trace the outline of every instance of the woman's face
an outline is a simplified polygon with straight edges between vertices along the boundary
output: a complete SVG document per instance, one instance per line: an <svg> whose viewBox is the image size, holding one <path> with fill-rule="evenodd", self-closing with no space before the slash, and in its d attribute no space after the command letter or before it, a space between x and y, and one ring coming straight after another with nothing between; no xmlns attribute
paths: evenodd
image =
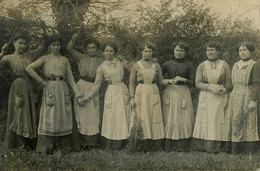
<svg viewBox="0 0 260 171"><path fill-rule="evenodd" d="M246 46L243 45L239 47L239 55L241 59L246 59L250 57L251 56L251 52L248 50Z"/></svg>
<svg viewBox="0 0 260 171"><path fill-rule="evenodd" d="M206 55L209 60L213 60L218 58L219 53L215 47L208 47L207 46Z"/></svg>
<svg viewBox="0 0 260 171"><path fill-rule="evenodd" d="M110 60L114 58L114 49L110 46L106 46L103 53L104 57L108 60Z"/></svg>
<svg viewBox="0 0 260 171"><path fill-rule="evenodd" d="M60 52L60 48L61 46L59 41L55 41L57 42L53 42L49 45L50 51L52 54L59 54Z"/></svg>
<svg viewBox="0 0 260 171"><path fill-rule="evenodd" d="M174 49L174 55L176 59L183 59L185 55L185 50L179 47L181 46L177 45Z"/></svg>
<svg viewBox="0 0 260 171"><path fill-rule="evenodd" d="M17 39L16 42L15 40L13 44L15 48L15 51L19 53L24 53L26 50L28 45L26 40L21 38Z"/></svg>
<svg viewBox="0 0 260 171"><path fill-rule="evenodd" d="M152 58L153 50L145 46L143 51L141 52L142 56L142 59L146 60L150 60Z"/></svg>
<svg viewBox="0 0 260 171"><path fill-rule="evenodd" d="M93 43L91 43L87 45L87 54L90 56L94 56L96 54L97 46Z"/></svg>

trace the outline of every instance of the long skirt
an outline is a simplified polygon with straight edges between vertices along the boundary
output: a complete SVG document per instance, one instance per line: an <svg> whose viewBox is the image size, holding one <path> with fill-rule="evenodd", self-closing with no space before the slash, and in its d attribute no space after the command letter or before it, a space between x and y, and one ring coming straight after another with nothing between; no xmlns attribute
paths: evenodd
<svg viewBox="0 0 260 171"><path fill-rule="evenodd" d="M222 130L224 121L225 109L225 105L227 101L227 96L223 95L218 95L208 91L201 90L199 97L199 101L196 118L193 136L194 137L192 145L195 150L199 150L211 152L219 152L221 149L221 144L223 140L223 134Z"/></svg>
<svg viewBox="0 0 260 171"><path fill-rule="evenodd" d="M24 147L33 149L35 146L35 139L37 135L38 116L36 110L35 104L36 104L38 100L35 88L32 82L19 76L12 84L9 92L8 105L8 111L7 118L6 131L4 145L7 148L13 148Z"/></svg>
<svg viewBox="0 0 260 171"><path fill-rule="evenodd" d="M185 151L189 149L190 139L192 135L194 122L194 114L192 101L189 87L185 85L168 85L164 91L163 102L163 111L165 130L165 150L176 150Z"/></svg>
<svg viewBox="0 0 260 171"><path fill-rule="evenodd" d="M144 143L148 142L156 144L161 143L160 145L151 145L151 147L155 147L158 149L150 149L153 150L158 150L162 149L164 136L164 126L162 113L161 102L159 92L157 85L153 84L139 84L136 89L135 99L136 105L136 113L138 117L140 117Z"/></svg>
<svg viewBox="0 0 260 171"><path fill-rule="evenodd" d="M235 86L230 94L227 113L226 112L225 120L223 128L224 137L225 141L225 151L235 153L251 153L259 151L260 148L259 145L258 124L257 109L255 109L251 112L247 111L247 107L250 101L251 91L251 87L241 86Z"/></svg>
<svg viewBox="0 0 260 171"><path fill-rule="evenodd" d="M120 82L120 83L113 84L109 84L105 94L104 106L104 110L102 123L101 136L101 147L107 149L119 149L123 148L126 144L126 142L129 137L129 132L130 114L130 110L129 101L130 103L129 93L127 88L124 83Z"/></svg>
<svg viewBox="0 0 260 171"><path fill-rule="evenodd" d="M74 107L75 115L77 122L77 126L79 134L80 145L85 147L88 146L98 146L99 137L100 131L100 119L99 98L99 94L97 94L89 101L83 106L79 106L75 98L74 101ZM79 80L77 84L79 88L83 93L83 98L87 96L91 91L91 87L94 84L83 80Z"/></svg>
<svg viewBox="0 0 260 171"><path fill-rule="evenodd" d="M48 81L48 84L44 89L42 101L42 107L41 105L39 124L38 129L38 133L39 135L43 135L47 137L53 137L64 136L68 135L72 133L73 124L72 115L72 107L71 103L70 92L67 83L64 81ZM39 138L38 140L39 143L37 145L37 149L44 149L38 147L40 145L44 145L44 144L39 142L40 140ZM51 147L55 146L53 145L46 144L45 143L46 149L51 146ZM50 143L54 143L54 141L42 141L45 142Z"/></svg>

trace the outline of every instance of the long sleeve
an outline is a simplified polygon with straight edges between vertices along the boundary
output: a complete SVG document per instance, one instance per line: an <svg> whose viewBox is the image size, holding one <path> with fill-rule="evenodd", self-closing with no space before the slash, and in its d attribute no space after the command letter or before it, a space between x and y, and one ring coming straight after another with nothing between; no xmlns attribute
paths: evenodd
<svg viewBox="0 0 260 171"><path fill-rule="evenodd" d="M67 46L68 51L70 52L77 61L79 61L83 54L80 53L74 49L74 47L76 40L77 37L74 35L70 41Z"/></svg>
<svg viewBox="0 0 260 171"><path fill-rule="evenodd" d="M225 71L225 81L224 86L229 93L232 89L231 73L231 72L230 68L226 62L224 63Z"/></svg>
<svg viewBox="0 0 260 171"><path fill-rule="evenodd" d="M256 101L258 97L260 92L259 87L260 89L260 75L259 77L260 69L260 65L256 63L253 67L250 74L250 83L251 83L253 87L252 91L252 95L251 99L252 101Z"/></svg>
<svg viewBox="0 0 260 171"><path fill-rule="evenodd" d="M45 62L46 58L46 56L44 56L40 58L26 67L26 69L25 69L28 74L32 77L39 82L42 82L42 78L36 73L34 69L41 67Z"/></svg>
<svg viewBox="0 0 260 171"><path fill-rule="evenodd" d="M102 82L104 78L104 75L102 70L102 66L100 65L97 70L96 77L95 76L95 81L91 88L91 91L88 96L91 98L95 96L98 92L101 86Z"/></svg>
<svg viewBox="0 0 260 171"><path fill-rule="evenodd" d="M159 84L163 79L162 69L161 68L159 64L157 62L156 67L158 69L156 69L158 72L158 77L157 80Z"/></svg>
<svg viewBox="0 0 260 171"><path fill-rule="evenodd" d="M199 65L196 72L196 77L195 79L196 87L202 90L206 90L209 84L204 83L203 80L203 75L202 77L203 73L203 69L204 67L203 63Z"/></svg>
<svg viewBox="0 0 260 171"><path fill-rule="evenodd" d="M165 63L161 66L163 76L165 77L163 78L168 78L167 66L167 62Z"/></svg>
<svg viewBox="0 0 260 171"><path fill-rule="evenodd" d="M187 78L186 83L188 85L192 87L193 85L194 87L195 74L195 70L192 64L190 62L189 67L189 78Z"/></svg>
<svg viewBox="0 0 260 171"><path fill-rule="evenodd" d="M4 56L0 61L0 69L2 69L8 66L8 56Z"/></svg>
<svg viewBox="0 0 260 171"><path fill-rule="evenodd" d="M76 97L82 96L81 95L81 93L78 87L75 82L71 69L69 61L66 59L67 60L66 63L66 76L68 83L71 87L73 91L74 92Z"/></svg>
<svg viewBox="0 0 260 171"><path fill-rule="evenodd" d="M130 96L134 96L135 94L136 79L136 72L137 64L134 64L131 69L130 73L129 82L129 88Z"/></svg>

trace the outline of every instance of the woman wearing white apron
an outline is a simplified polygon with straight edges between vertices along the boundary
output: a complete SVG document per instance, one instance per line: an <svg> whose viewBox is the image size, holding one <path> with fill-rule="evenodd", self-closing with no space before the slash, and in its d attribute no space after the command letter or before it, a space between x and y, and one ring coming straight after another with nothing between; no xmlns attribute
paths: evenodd
<svg viewBox="0 0 260 171"><path fill-rule="evenodd" d="M141 125L143 133L143 138L142 147L144 151L149 150L161 150L162 148L164 136L164 127L162 113L161 103L159 91L156 83L160 83L163 78L161 68L158 63L152 63L151 59L154 48L153 44L148 42L143 44L140 48L142 55L142 59L135 64L133 66L131 70L130 77L129 89L131 97L131 106L136 108L136 113L138 117L139 117L141 121ZM135 90L136 81L138 84Z"/></svg>
<svg viewBox="0 0 260 171"><path fill-rule="evenodd" d="M174 79L174 84L168 84L164 91L163 98L163 112L165 128L165 135L166 139L165 142L164 149L168 151L173 150L182 151L186 151L190 149L190 145L194 124L194 114L192 101L191 96L190 89L194 84L194 78L195 76L192 63L187 60L185 56L186 52L189 50L189 46L183 42L177 42L172 44L174 55L174 59L168 61L162 65L162 72L170 79Z"/></svg>
<svg viewBox="0 0 260 171"><path fill-rule="evenodd" d="M94 85L92 86L91 91L87 97L86 102L97 94L100 88L102 81L104 80L108 83L108 87L105 94L103 118L102 123L100 144L102 148L106 149L117 150L123 148L126 144L129 137L129 123L130 107L129 103L130 99L128 90L124 83L122 82L124 74L124 67L123 62L119 59L115 57L115 55L118 49L116 45L112 42L106 42L102 47L103 54L106 59L98 68L96 76Z"/></svg>
<svg viewBox="0 0 260 171"><path fill-rule="evenodd" d="M256 152L260 149L258 130L257 105L257 97L259 93L259 79L260 67L255 61L251 59L252 53L255 49L254 45L248 42L244 42L238 45L237 50L241 59L241 60L235 63L232 70L232 77L233 89L230 95L225 121L223 129L224 137L225 141L227 141L225 144L225 151L235 153L251 153Z"/></svg>
<svg viewBox="0 0 260 171"><path fill-rule="evenodd" d="M87 102L82 106L78 105L76 98L74 98L74 108L77 124L79 143L82 148L90 147L94 147L98 146L100 134L100 112L99 93L94 96ZM77 84L79 88L83 93L83 98L87 96L91 89L95 80L95 78L98 66L103 62L103 59L97 55L100 44L96 39L92 38L88 39L85 44L86 48L86 53L81 53L73 48L79 33L74 34L67 47L70 52L73 56L78 65L79 75L80 73L80 79Z"/></svg>
<svg viewBox="0 0 260 171"><path fill-rule="evenodd" d="M60 50L62 41L61 37L53 35L49 38L48 47L50 51L50 54L43 56L31 64L27 66L26 70L28 74L44 86L40 116L38 128L38 138L37 142L36 151L42 153L51 153L58 148L62 150L68 150L71 148L73 123L72 116L72 108L70 95L70 91L68 85L69 84L73 90L77 98L81 96L80 90L78 88L74 80L68 59L60 55ZM44 78L41 78L34 70L41 67L43 68ZM81 101L78 99L79 104Z"/></svg>
<svg viewBox="0 0 260 171"><path fill-rule="evenodd" d="M199 101L195 123L193 135L193 148L196 150L200 150L210 152L219 152L223 138L222 128L223 126L225 111L227 104L228 92L232 88L230 76L230 69L228 65L225 61L219 59L219 54L221 50L221 45L217 42L209 42L207 45L206 56L207 54L208 59L199 65L197 69L196 76L196 87L200 89Z"/></svg>

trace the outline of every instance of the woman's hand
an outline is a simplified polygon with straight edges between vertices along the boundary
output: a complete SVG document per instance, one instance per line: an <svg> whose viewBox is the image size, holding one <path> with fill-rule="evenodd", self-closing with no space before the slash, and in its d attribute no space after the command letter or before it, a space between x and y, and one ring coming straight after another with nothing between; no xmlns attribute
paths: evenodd
<svg viewBox="0 0 260 171"><path fill-rule="evenodd" d="M73 35L72 38L74 40L76 40L78 37L81 31L79 31Z"/></svg>
<svg viewBox="0 0 260 171"><path fill-rule="evenodd" d="M250 112L254 110L257 106L257 102L255 101L250 101L247 107L248 112Z"/></svg>
<svg viewBox="0 0 260 171"><path fill-rule="evenodd" d="M225 87L223 86L224 87L220 87L219 90L218 94L225 94L227 91Z"/></svg>
<svg viewBox="0 0 260 171"><path fill-rule="evenodd" d="M218 94L219 92L219 86L216 84L210 84L207 88L207 89L215 94Z"/></svg>
<svg viewBox="0 0 260 171"><path fill-rule="evenodd" d="M179 76L176 76L174 79L175 84L176 83L181 82L186 82L188 80L184 78Z"/></svg>
<svg viewBox="0 0 260 171"><path fill-rule="evenodd" d="M2 48L2 52L6 52L7 51L9 46L8 43L7 44L6 42Z"/></svg>
<svg viewBox="0 0 260 171"><path fill-rule="evenodd" d="M76 98L77 102L78 102L79 106L84 107L85 103L84 102L84 98L83 100L82 96L80 96Z"/></svg>
<svg viewBox="0 0 260 171"><path fill-rule="evenodd" d="M87 96L88 97L83 98L84 103L86 103L91 100L91 97Z"/></svg>
<svg viewBox="0 0 260 171"><path fill-rule="evenodd" d="M134 97L131 97L130 104L131 108L135 108L135 104L136 106L135 101Z"/></svg>
<svg viewBox="0 0 260 171"><path fill-rule="evenodd" d="M168 84L176 84L175 80L173 79L172 79L168 81Z"/></svg>
<svg viewBox="0 0 260 171"><path fill-rule="evenodd" d="M42 80L41 83L42 86L45 87L48 85L48 81Z"/></svg>

